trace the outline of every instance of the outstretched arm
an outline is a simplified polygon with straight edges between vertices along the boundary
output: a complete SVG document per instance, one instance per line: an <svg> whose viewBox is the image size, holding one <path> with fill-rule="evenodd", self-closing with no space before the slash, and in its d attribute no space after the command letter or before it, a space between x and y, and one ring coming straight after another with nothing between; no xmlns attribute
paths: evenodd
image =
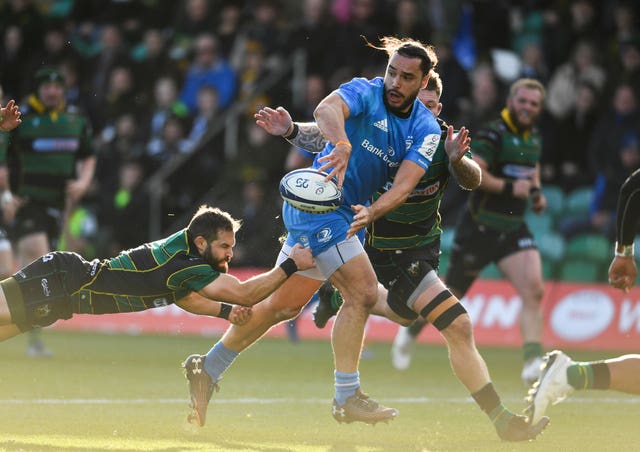
<svg viewBox="0 0 640 452"><path fill-rule="evenodd" d="M252 306L267 297L283 284L289 276L299 270L305 270L315 266L310 249L304 248L297 243L291 250L289 258L281 264L267 272L255 276L245 281L241 281L234 276L226 273L221 274L213 281L199 291L201 295L212 300L217 300L229 303L247 306Z"/></svg>
<svg viewBox="0 0 640 452"><path fill-rule="evenodd" d="M328 141L322 134L316 123L312 122L308 122L302 123L293 121L288 111L282 107L277 107L275 110L265 106L254 115L257 124L270 134L276 136L281 136L295 146L306 150L310 152L317 153L323 150Z"/></svg>
<svg viewBox="0 0 640 452"><path fill-rule="evenodd" d="M227 320L231 323L240 326L246 323L250 318L252 312L250 307L235 305L230 305L209 299L195 292L191 292L190 294L178 300L175 304L186 311L198 315L203 315L222 318Z"/></svg>

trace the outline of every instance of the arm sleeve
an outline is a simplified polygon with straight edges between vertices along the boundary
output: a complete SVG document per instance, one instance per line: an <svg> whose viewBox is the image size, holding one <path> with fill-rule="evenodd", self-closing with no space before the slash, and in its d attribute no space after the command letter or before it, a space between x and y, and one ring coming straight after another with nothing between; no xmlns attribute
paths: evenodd
<svg viewBox="0 0 640 452"><path fill-rule="evenodd" d="M617 215L616 219L617 223L616 237L619 244L626 245L631 245L634 241L635 234L638 227L638 223L640 212L640 169L638 169L625 181L621 187L618 202Z"/></svg>

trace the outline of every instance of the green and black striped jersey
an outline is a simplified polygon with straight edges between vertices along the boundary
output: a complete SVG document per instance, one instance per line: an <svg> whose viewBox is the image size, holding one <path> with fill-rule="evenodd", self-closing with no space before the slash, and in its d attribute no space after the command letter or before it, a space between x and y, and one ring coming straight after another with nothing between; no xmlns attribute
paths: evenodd
<svg viewBox="0 0 640 452"><path fill-rule="evenodd" d="M508 110L504 109L500 118L489 123L473 136L473 145L474 153L484 159L488 166L488 170L492 175L512 181L518 179L533 179L542 151L542 141L540 133L535 129L522 133L518 132L510 119ZM474 221L499 231L514 231L522 225L524 215L528 205L528 200L518 199L509 194L491 193L480 190L476 190L471 193L468 202L468 208Z"/></svg>
<svg viewBox="0 0 640 452"><path fill-rule="evenodd" d="M76 160L86 158L94 154L91 141L92 130L88 120L73 107L68 107L54 111L46 110L35 96L31 96L22 112L22 122L19 127L4 135L0 141L0 163L7 163L10 173L11 190L16 194L53 207L64 208L66 182L76 177Z"/></svg>
<svg viewBox="0 0 640 452"><path fill-rule="evenodd" d="M441 220L439 209L442 196L449 179L449 159L445 150L445 145L448 125L437 117L442 131L441 139L427 171L402 205L367 227L367 245L380 250L390 250L409 249L423 247L441 236L442 230L440 226ZM393 177L385 186L374 195L373 202L392 186ZM467 157L471 157L471 153L467 153Z"/></svg>
<svg viewBox="0 0 640 452"><path fill-rule="evenodd" d="M221 273L209 265L198 253L188 236L187 229L183 229L164 239L142 245L136 248L120 252L118 256L100 261L95 260L91 269L90 280L71 296L74 313L102 314L139 311L171 304L193 291L198 291L216 279Z"/></svg>

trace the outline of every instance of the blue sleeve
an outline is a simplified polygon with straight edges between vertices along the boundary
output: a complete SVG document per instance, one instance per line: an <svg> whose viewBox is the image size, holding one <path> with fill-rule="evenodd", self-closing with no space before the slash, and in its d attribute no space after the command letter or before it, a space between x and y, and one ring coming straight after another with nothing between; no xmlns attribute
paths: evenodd
<svg viewBox="0 0 640 452"><path fill-rule="evenodd" d="M335 91L343 100L349 108L350 112L350 116L356 116L365 111L366 107L370 103L368 98L375 90L370 89L371 87L368 80L364 78L355 78L349 82L343 84Z"/></svg>

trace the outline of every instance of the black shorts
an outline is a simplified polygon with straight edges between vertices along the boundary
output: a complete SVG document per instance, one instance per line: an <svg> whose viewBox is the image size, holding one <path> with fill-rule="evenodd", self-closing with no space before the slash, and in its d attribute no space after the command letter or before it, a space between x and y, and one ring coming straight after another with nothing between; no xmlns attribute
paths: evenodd
<svg viewBox="0 0 640 452"><path fill-rule="evenodd" d="M468 214L464 214L457 226L445 280L447 285L461 296L466 293L484 267L493 262L497 263L505 257L526 249L537 249L537 245L533 236L525 223L516 230L508 232L498 231L475 223Z"/></svg>
<svg viewBox="0 0 640 452"><path fill-rule="evenodd" d="M365 248L376 273L378 281L388 290L387 302L390 308L401 317L410 320L414 320L418 317L417 313L407 306L407 300L419 285L427 273L431 271L437 271L439 265L440 241L438 239L428 245L418 249L396 250L387 250L383 251L367 246Z"/></svg>
<svg viewBox="0 0 640 452"><path fill-rule="evenodd" d="M69 319L73 314L72 304L69 295L76 291L90 280L90 274L93 264L87 261L78 254L69 252L51 252L37 259L15 274L1 282L8 304L12 320L23 332L38 327L48 326L61 319Z"/></svg>
<svg viewBox="0 0 640 452"><path fill-rule="evenodd" d="M11 238L14 242L19 240L24 236L36 233L46 233L52 248L55 248L55 243L61 235L62 229L62 210L50 207L45 204L28 201L16 211L16 217L11 229Z"/></svg>

